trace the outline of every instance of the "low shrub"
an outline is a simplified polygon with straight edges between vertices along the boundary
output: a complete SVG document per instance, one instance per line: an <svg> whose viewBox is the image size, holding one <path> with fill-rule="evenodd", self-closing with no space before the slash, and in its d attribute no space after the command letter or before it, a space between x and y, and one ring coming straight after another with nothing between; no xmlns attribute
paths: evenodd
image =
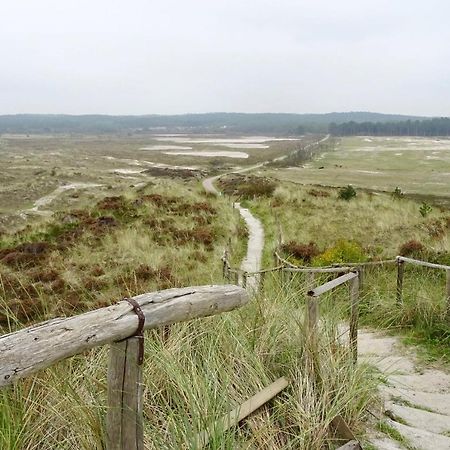
<svg viewBox="0 0 450 450"><path fill-rule="evenodd" d="M419 211L422 217L427 217L432 210L432 206L425 202L423 202L419 209Z"/></svg>
<svg viewBox="0 0 450 450"><path fill-rule="evenodd" d="M340 263L355 262L363 262L367 260L366 256L363 249L359 243L352 241L340 240L335 245L313 259L313 265L318 266L323 266Z"/></svg>
<svg viewBox="0 0 450 450"><path fill-rule="evenodd" d="M401 188L397 186L392 193L392 198L396 199L400 199L404 197L404 193L402 192Z"/></svg>
<svg viewBox="0 0 450 450"><path fill-rule="evenodd" d="M314 197L330 197L330 193L328 191L313 189L312 189L308 191L308 194Z"/></svg>
<svg viewBox="0 0 450 450"><path fill-rule="evenodd" d="M299 243L295 241L290 241L290 242L283 244L281 248L282 251L289 256L291 256L301 261L306 264L311 263L312 259L320 254L320 250L314 242L311 242L307 244Z"/></svg>
<svg viewBox="0 0 450 450"><path fill-rule="evenodd" d="M355 197L356 197L357 194L355 190L352 185L348 185L348 186L341 188L339 191L338 197L339 199L348 201Z"/></svg>
<svg viewBox="0 0 450 450"><path fill-rule="evenodd" d="M399 249L399 254L402 256L410 257L419 258L423 257L425 252L425 246L420 242L416 240L410 240L401 245Z"/></svg>

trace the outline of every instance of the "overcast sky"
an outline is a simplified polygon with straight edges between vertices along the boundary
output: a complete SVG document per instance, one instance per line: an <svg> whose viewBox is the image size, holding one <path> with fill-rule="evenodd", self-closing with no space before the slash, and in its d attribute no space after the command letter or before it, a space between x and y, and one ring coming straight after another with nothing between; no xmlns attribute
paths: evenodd
<svg viewBox="0 0 450 450"><path fill-rule="evenodd" d="M0 0L0 114L19 113L49 113L166 114L190 112L229 111L252 112L320 112L357 110L424 115L450 115L450 0L121 0Z"/></svg>

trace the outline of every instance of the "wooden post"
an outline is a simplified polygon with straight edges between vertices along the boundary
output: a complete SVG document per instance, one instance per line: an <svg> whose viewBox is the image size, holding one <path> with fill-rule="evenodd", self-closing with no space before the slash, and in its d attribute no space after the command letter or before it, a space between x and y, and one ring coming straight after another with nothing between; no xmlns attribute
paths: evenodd
<svg viewBox="0 0 450 450"><path fill-rule="evenodd" d="M235 272L235 285L238 286L239 284L239 272L237 269Z"/></svg>
<svg viewBox="0 0 450 450"><path fill-rule="evenodd" d="M319 305L317 300L307 295L306 301L307 315L307 328L309 336L314 340L313 336L315 335L316 329L319 313ZM314 288L314 273L309 271L306 275L306 281L307 285L306 288L306 292Z"/></svg>
<svg viewBox="0 0 450 450"><path fill-rule="evenodd" d="M226 280L227 278L227 262L225 258L223 260L223 279Z"/></svg>
<svg viewBox="0 0 450 450"><path fill-rule="evenodd" d="M403 287L404 267L404 262L401 260L397 260L397 281L396 298L397 304L401 304L403 300Z"/></svg>
<svg viewBox="0 0 450 450"><path fill-rule="evenodd" d="M262 272L260 273L259 286L259 293L262 295L264 293L265 281L266 276L266 272Z"/></svg>
<svg viewBox="0 0 450 450"><path fill-rule="evenodd" d="M363 266L359 266L361 267L358 267L359 289L361 293L362 292L364 284L365 272L365 267Z"/></svg>
<svg viewBox="0 0 450 450"><path fill-rule="evenodd" d="M244 270L242 277L242 287L245 289L247 287L247 283L248 273L245 271Z"/></svg>
<svg viewBox="0 0 450 450"><path fill-rule="evenodd" d="M449 269L447 270L446 271L446 315L447 321L449 321L450 323L450 269Z"/></svg>
<svg viewBox="0 0 450 450"><path fill-rule="evenodd" d="M350 347L352 352L354 363L358 362L357 361L358 353L358 329L359 307L359 290L360 288L359 277L356 277L350 281L350 297L351 307L350 330L349 334L350 340Z"/></svg>
<svg viewBox="0 0 450 450"><path fill-rule="evenodd" d="M144 450L143 433L143 413L142 404L143 400L142 385L142 366L138 365L138 358L140 338L132 337L122 341L111 344L108 372L108 406L106 423L107 433L107 450L126 450L131 449Z"/></svg>

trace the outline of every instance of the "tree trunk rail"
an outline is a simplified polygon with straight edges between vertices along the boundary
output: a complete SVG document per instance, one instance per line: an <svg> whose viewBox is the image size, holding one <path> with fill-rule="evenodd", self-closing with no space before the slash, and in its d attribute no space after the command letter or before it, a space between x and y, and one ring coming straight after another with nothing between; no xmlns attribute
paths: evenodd
<svg viewBox="0 0 450 450"><path fill-rule="evenodd" d="M0 387L10 384L19 378L26 377L59 361L89 349L125 339L133 335L137 329L139 320L132 307L127 301L121 301L113 305L71 317L53 319L0 337ZM248 302L248 296L244 289L233 285L223 285L219 286L205 286L171 289L139 295L133 298L139 305L145 316L144 329L152 329L179 322L214 315L241 307Z"/></svg>

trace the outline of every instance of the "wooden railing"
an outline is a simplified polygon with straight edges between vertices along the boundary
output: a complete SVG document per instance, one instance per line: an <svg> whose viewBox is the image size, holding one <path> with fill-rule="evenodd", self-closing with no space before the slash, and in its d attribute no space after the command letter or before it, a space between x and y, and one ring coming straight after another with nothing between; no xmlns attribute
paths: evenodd
<svg viewBox="0 0 450 450"><path fill-rule="evenodd" d="M397 256L396 260L397 266L397 287L396 291L397 295L397 303L402 303L403 299L403 293L404 273L405 263L428 268L440 270L444 270L446 273L446 289L445 293L446 303L446 317L450 320L450 266L423 261L401 256Z"/></svg>
<svg viewBox="0 0 450 450"><path fill-rule="evenodd" d="M307 328L311 342L311 349L316 348L316 341L317 343L316 333L319 317L319 305L318 301L320 296L325 293L331 291L337 287L345 283L350 283L350 304L351 308L349 330L349 340L354 362L357 363L358 347L357 341L358 337L359 297L359 273L356 271L345 273L337 278L311 289L307 293ZM310 272L311 276L311 282L314 283L314 272Z"/></svg>
<svg viewBox="0 0 450 450"><path fill-rule="evenodd" d="M121 301L114 305L71 317L54 319L0 337L0 387L8 385L20 378L28 376L61 360L99 346L111 344L108 374L107 450L116 450L143 449L142 402L142 368L141 363L143 336L136 336L136 331L153 329L183 321L219 314L241 307L249 301L245 290L237 286L224 285L222 286L205 286L174 289L144 294Z"/></svg>

